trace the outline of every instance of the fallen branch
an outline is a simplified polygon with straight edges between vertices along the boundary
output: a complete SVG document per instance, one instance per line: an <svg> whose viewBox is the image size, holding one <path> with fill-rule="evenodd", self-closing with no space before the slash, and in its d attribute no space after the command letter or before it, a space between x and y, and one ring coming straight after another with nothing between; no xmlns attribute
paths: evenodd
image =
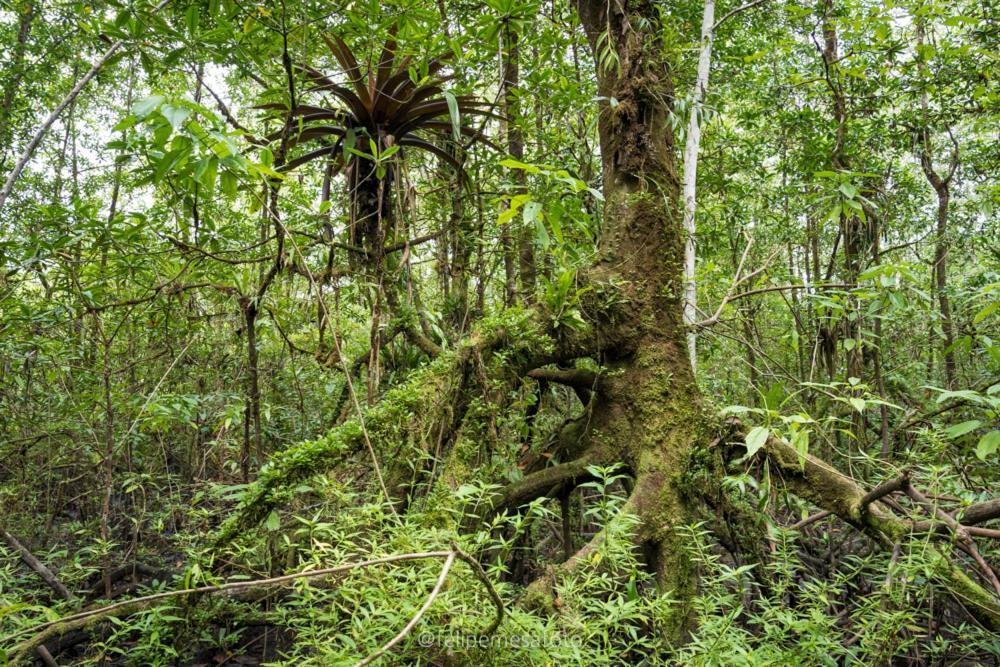
<svg viewBox="0 0 1000 667"><path fill-rule="evenodd" d="M861 500L862 511L866 511L869 506L876 501L892 493L899 491L905 491L909 486L910 475L908 471L904 471L902 474L895 478L883 482L867 493Z"/></svg>
<svg viewBox="0 0 1000 667"><path fill-rule="evenodd" d="M29 653L49 639L85 627L111 616L120 617L131 615L160 603L165 600L192 595L228 593L244 589L287 584L298 580L325 577L357 569L397 562L434 558L446 558L449 562L457 558L469 564L475 577L483 584L497 609L497 617L486 630L485 634L493 633L502 621L504 610L502 601L480 565L476 560L453 545L451 550L423 552L395 555L344 565L256 580L239 581L182 590L167 591L84 611L17 631L0 639L0 645L8 645L14 638L28 634L35 635L18 644L12 649L9 664L15 667L26 662Z"/></svg>
<svg viewBox="0 0 1000 667"><path fill-rule="evenodd" d="M2 532L4 540L18 553L24 563L37 573L62 599L69 601L74 601L76 597L58 578L51 570L42 563L18 540L10 533L5 530Z"/></svg>
<svg viewBox="0 0 1000 667"><path fill-rule="evenodd" d="M823 510L808 517L792 525L787 529L796 531L832 515L832 512L827 510Z"/></svg>
<svg viewBox="0 0 1000 667"><path fill-rule="evenodd" d="M1000 499L996 499L973 505L960 512L962 524L967 526L980 524L990 520L1000 518Z"/></svg>
<svg viewBox="0 0 1000 667"><path fill-rule="evenodd" d="M933 516L940 518L952 531L968 553L978 564L987 580L993 585L995 591L1000 595L1000 581L995 573L979 552L968 531L952 517L935 505L918 490L907 483L906 492L914 502L923 507Z"/></svg>
<svg viewBox="0 0 1000 667"><path fill-rule="evenodd" d="M53 572L36 558L23 544L7 531L2 531L4 539L20 556L23 561L33 570L61 597L68 601L77 600L76 596L60 581ZM48 667L59 667L48 648L44 644L34 647L40 660Z"/></svg>
<svg viewBox="0 0 1000 667"><path fill-rule="evenodd" d="M863 501L868 494L852 479L827 463L809 454L802 456L791 444L772 436L765 445L768 461L777 468L784 482L791 491L822 509L831 512L869 536L886 548L891 548L912 532L913 524L907 520L896 517L874 504L864 508ZM1000 599L974 581L954 563L947 553L929 543L926 553L930 570L948 589L951 595L965 604L976 619L992 631L1000 632Z"/></svg>

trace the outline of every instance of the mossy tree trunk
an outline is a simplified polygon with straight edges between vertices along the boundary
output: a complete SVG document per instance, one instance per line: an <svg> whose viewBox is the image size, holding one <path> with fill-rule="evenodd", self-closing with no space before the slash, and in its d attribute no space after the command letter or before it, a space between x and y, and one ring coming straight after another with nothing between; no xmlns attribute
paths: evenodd
<svg viewBox="0 0 1000 667"><path fill-rule="evenodd" d="M638 537L663 589L683 602L694 590L694 577L677 530L695 517L681 482L693 444L707 434L699 433L707 423L686 350L682 321L684 237L680 212L680 188L670 116L673 97L671 74L661 53L659 11L653 2L607 3L596 0L579 0L576 8L595 56L601 105L599 121L605 203L604 230L597 262L586 276L596 298L584 307L594 327L595 348L588 351L605 369L596 383L582 459L624 464L636 482L626 507L640 518ZM607 304L608 294L613 294L614 305Z"/></svg>

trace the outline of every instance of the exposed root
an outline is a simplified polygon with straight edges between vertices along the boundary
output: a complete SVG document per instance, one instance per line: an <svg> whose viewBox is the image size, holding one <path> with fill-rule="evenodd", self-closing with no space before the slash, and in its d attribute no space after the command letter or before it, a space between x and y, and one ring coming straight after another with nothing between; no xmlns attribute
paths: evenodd
<svg viewBox="0 0 1000 667"><path fill-rule="evenodd" d="M570 387L592 391L598 391L600 382L598 374L586 369L561 369L539 368L528 371L528 376L537 380L543 380L565 385Z"/></svg>
<svg viewBox="0 0 1000 667"><path fill-rule="evenodd" d="M499 363L510 368L513 377L519 377L528 369L553 361L553 345L540 328L535 315L529 311L512 310L481 324L481 328L459 344L456 349L442 353L430 363L413 373L409 381L387 393L380 402L365 413L364 424L356 417L333 429L320 439L297 444L274 456L261 470L258 478L247 490L234 515L223 524L214 540L215 548L223 547L243 532L260 524L272 510L291 499L294 487L303 480L332 468L365 447L365 428L377 453L401 452L408 441L421 452L432 452L441 447L440 433L453 433L464 417L469 402L465 386L470 376L470 365L482 354L495 353ZM414 456L392 456L386 476L390 489L395 489L413 474L408 464ZM428 434L433 434L435 441L430 444Z"/></svg>
<svg viewBox="0 0 1000 667"><path fill-rule="evenodd" d="M556 497L593 478L587 468L597 462L594 457L584 456L576 460L549 467L530 474L510 485L501 493L491 505L487 514L493 515L512 510L540 497Z"/></svg>
<svg viewBox="0 0 1000 667"><path fill-rule="evenodd" d="M890 548L904 540L913 529L912 523L891 514L883 504L869 500L872 494L867 493L855 481L824 462L810 455L801 456L790 444L772 436L764 446L770 463L777 469L784 481L793 492L823 509L831 512L868 535L877 543ZM1000 600L977 583L958 567L946 552L933 545L928 545L927 553L931 570L953 597L966 607L975 618L987 628L1000 633Z"/></svg>

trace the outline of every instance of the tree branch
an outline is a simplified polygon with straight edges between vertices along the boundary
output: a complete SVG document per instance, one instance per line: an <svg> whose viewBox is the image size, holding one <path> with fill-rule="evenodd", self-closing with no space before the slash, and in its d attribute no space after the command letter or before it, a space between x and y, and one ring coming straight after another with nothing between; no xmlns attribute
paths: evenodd
<svg viewBox="0 0 1000 667"><path fill-rule="evenodd" d="M766 2L768 0L753 0L753 1L746 3L731 10L724 15L717 21L716 21L712 27L713 32L717 30L725 21L739 13L743 12Z"/></svg>
<svg viewBox="0 0 1000 667"><path fill-rule="evenodd" d="M598 390L600 381L598 374L586 369L557 369L537 368L528 372L527 376L537 380L548 381L579 389Z"/></svg>
<svg viewBox="0 0 1000 667"><path fill-rule="evenodd" d="M796 494L823 509L831 512L868 535L887 548L903 540L912 530L912 524L872 505L863 512L863 501L867 494L855 481L821 460L809 454L803 456L790 444L776 437L770 437L764 448L769 462L776 467L786 485ZM951 594L965 604L974 617L991 630L1000 632L1000 600L973 580L955 564L949 555L930 543L926 552L930 569L936 577L946 584Z"/></svg>

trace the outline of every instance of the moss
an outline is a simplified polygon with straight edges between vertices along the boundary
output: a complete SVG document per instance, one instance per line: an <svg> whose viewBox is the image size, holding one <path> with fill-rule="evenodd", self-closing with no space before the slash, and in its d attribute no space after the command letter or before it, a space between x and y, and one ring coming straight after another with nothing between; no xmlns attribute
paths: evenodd
<svg viewBox="0 0 1000 667"><path fill-rule="evenodd" d="M985 589L977 584L963 572L948 558L935 548L931 548L929 555L931 568L940 581L944 582L950 593L964 605L972 610L975 616L994 632L1000 632L1000 607L996 598Z"/></svg>
<svg viewBox="0 0 1000 667"><path fill-rule="evenodd" d="M476 354L489 355L489 375L499 378L539 357L552 354L553 343L544 333L534 312L513 307L484 319L473 334L459 343L455 350L445 352L412 374L406 382L386 393L380 402L365 412L363 422L356 417L333 429L321 438L296 444L275 455L261 469L257 478L246 491L233 516L222 524L214 540L216 547L225 545L244 531L261 523L272 509L290 501L299 482L330 469L365 448L365 430L383 466L387 487L393 490L406 485L420 468L421 457L430 456L444 428L450 429L458 416L453 411L461 408L459 385L466 374L465 367ZM477 408L473 417L480 418L485 414Z"/></svg>

